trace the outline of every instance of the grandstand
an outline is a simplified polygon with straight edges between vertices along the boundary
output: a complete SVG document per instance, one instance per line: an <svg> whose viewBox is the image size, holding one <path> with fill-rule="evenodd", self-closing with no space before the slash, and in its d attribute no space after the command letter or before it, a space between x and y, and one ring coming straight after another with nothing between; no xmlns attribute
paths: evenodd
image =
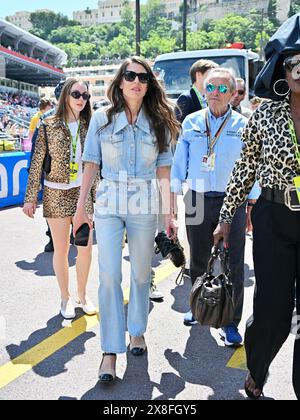
<svg viewBox="0 0 300 420"><path fill-rule="evenodd" d="M47 42L17 27L11 23L4 20L0 19L0 78L8 80L12 80L19 83L25 83L34 86L55 86L60 80L66 78L61 68L67 63L67 54L63 51Z"/></svg>

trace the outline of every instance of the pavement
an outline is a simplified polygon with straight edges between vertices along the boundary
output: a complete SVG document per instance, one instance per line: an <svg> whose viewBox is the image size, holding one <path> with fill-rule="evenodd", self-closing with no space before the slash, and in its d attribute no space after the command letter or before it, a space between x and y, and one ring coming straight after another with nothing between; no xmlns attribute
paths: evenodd
<svg viewBox="0 0 300 420"><path fill-rule="evenodd" d="M20 207L0 210L0 265L1 269L0 322L0 400L54 400L153 401L246 400L243 386L246 373L246 363L244 349L233 349L225 347L216 330L198 325L186 328L183 324L183 315L189 308L188 301L190 282L188 278L178 287L175 282L178 272L169 261L163 261L156 257L153 261L158 285L165 297L163 302L152 302L150 308L149 326L146 336L148 351L142 358L135 358L129 352L118 357L117 368L117 382L107 387L99 384L97 376L101 358L98 317L86 317L79 308L74 322L64 321L59 314L60 300L58 288L52 267L52 254L42 253L47 240L45 235L46 225L39 206L34 222L25 217ZM286 400L295 400L291 378L293 343L295 338L292 333L271 367L269 379L264 391L265 399ZM251 314L255 278L253 269L251 237L247 236L245 267L245 303L243 320L240 331L244 334L245 323ZM96 304L98 283L97 248L95 244L89 284L89 295ZM76 249L71 247L69 258L71 290L74 297L76 289L75 276ZM128 301L129 274L130 265L126 248L123 261L124 283L124 301ZM179 236L185 242L183 228Z"/></svg>

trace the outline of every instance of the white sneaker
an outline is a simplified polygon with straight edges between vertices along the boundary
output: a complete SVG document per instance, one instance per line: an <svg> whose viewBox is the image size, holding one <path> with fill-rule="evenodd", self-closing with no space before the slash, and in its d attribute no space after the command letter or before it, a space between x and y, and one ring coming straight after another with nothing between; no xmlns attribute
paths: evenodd
<svg viewBox="0 0 300 420"><path fill-rule="evenodd" d="M75 309L71 300L72 299L68 299L68 301L62 301L61 304L61 308L60 312L64 319L74 319L76 316Z"/></svg>
<svg viewBox="0 0 300 420"><path fill-rule="evenodd" d="M83 312L87 315L91 316L96 314L97 313L97 309L96 308L88 297L86 297L85 300L85 304L82 304L79 298L76 301L76 306L80 308L82 308Z"/></svg>
<svg viewBox="0 0 300 420"><path fill-rule="evenodd" d="M160 292L155 284L151 284L150 291L150 293L149 298L153 300L159 300L164 298L164 295Z"/></svg>

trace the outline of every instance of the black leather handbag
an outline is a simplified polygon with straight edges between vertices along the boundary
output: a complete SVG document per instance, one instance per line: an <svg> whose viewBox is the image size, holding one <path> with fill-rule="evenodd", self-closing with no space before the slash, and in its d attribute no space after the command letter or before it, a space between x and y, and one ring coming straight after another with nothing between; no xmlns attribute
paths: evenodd
<svg viewBox="0 0 300 420"><path fill-rule="evenodd" d="M47 134L46 127L45 123L42 123L43 128L44 132L45 143L46 147L46 154L43 163L43 168L44 172L48 175L51 171L51 156L49 152L48 136Z"/></svg>
<svg viewBox="0 0 300 420"><path fill-rule="evenodd" d="M190 300L191 309L194 317L202 326L209 326L216 329L224 327L230 324L234 318L234 312L233 289L231 279L230 280L231 275L229 267L229 251L218 247L214 247L208 265L207 272L201 277L197 279L191 291ZM219 259L221 264L222 273L216 277L213 274L215 262Z"/></svg>

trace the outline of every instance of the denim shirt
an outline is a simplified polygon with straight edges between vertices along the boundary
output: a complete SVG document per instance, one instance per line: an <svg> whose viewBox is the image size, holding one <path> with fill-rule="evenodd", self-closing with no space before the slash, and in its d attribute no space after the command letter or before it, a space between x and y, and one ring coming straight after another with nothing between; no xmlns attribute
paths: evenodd
<svg viewBox="0 0 300 420"><path fill-rule="evenodd" d="M182 135L176 150L172 171L172 191L179 194L182 194L182 183L187 182L189 188L200 193L209 193L213 192L224 193L232 171L236 162L240 157L243 146L242 135L248 120L243 116L232 110L232 115L224 129L215 147L216 158L215 169L209 173L202 170L201 166L203 158L208 152L208 139L205 118L207 111L208 113L212 136L215 136L221 125L231 111L231 107L224 116L217 118L207 109L196 112L188 116L183 123ZM255 199L260 195L260 190L257 182L249 197Z"/></svg>
<svg viewBox="0 0 300 420"><path fill-rule="evenodd" d="M86 140L82 161L98 164L102 167L102 177L109 181L118 181L121 173L126 173L129 181L137 179L145 181L150 181L156 178L156 169L160 167L171 166L173 157L171 151L170 144L165 152L159 153L156 139L144 110L142 109L139 114L136 124L133 126L129 124L125 111L113 117L112 123L102 131L98 130L105 125L108 121L105 110L99 110L95 112L91 120Z"/></svg>

